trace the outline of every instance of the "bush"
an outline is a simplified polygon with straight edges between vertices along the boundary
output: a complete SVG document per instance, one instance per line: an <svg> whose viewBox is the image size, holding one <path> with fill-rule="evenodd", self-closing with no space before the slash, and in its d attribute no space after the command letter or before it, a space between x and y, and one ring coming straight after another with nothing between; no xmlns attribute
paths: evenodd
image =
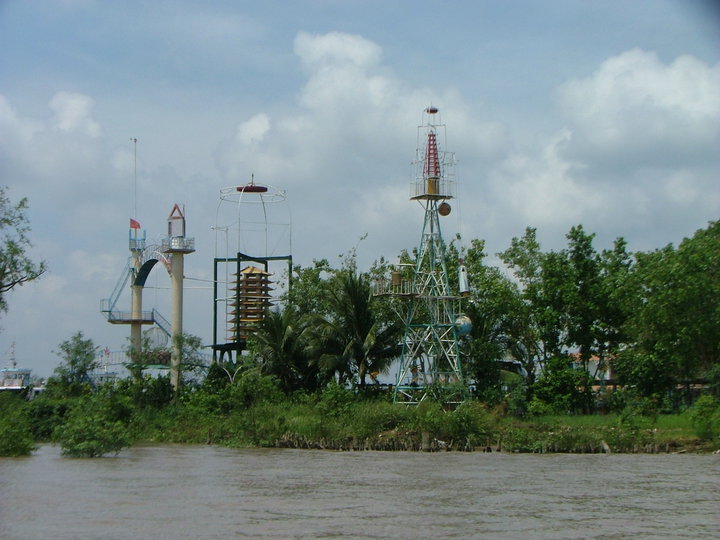
<svg viewBox="0 0 720 540"><path fill-rule="evenodd" d="M716 440L720 440L720 402L710 395L702 395L695 403L690 410L690 415L692 424L697 436L701 439L711 441Z"/></svg>
<svg viewBox="0 0 720 540"><path fill-rule="evenodd" d="M549 406L554 413L561 414L575 414L589 411L592 401L592 396L590 390L591 382L586 372L568 366L566 358L552 358L548 362L543 373L532 388L534 398Z"/></svg>
<svg viewBox="0 0 720 540"><path fill-rule="evenodd" d="M507 414L518 417L524 416L528 412L527 389L525 381L521 376L513 376L508 379L506 383L506 393L501 406L506 410Z"/></svg>
<svg viewBox="0 0 720 540"><path fill-rule="evenodd" d="M323 391L318 405L318 409L322 415L332 417L338 417L347 413L351 405L356 399L353 393L336 382L332 380Z"/></svg>
<svg viewBox="0 0 720 540"><path fill-rule="evenodd" d="M486 409L482 404L476 401L466 401L458 406L455 410L448 414L444 429L449 437L456 441L462 441L466 447L474 447L480 445L488 445L492 436L495 431L495 419Z"/></svg>
<svg viewBox="0 0 720 540"><path fill-rule="evenodd" d="M558 413L553 406L541 400L536 397L533 397L530 402L527 408L527 413L531 416L536 417L549 416L554 415Z"/></svg>
<svg viewBox="0 0 720 540"><path fill-rule="evenodd" d="M0 456L5 457L12 457L29 455L34 450L35 446L28 417L26 404L20 397L4 391L0 396Z"/></svg>
<svg viewBox="0 0 720 540"><path fill-rule="evenodd" d="M409 416L409 411L407 407L400 406L384 401L375 400L371 401L364 401L353 404L347 415L347 423L349 431L355 436L359 438L365 438L373 436L385 431L391 430L403 424Z"/></svg>
<svg viewBox="0 0 720 540"><path fill-rule="evenodd" d="M131 444L128 428L120 422L109 421L100 414L77 414L71 416L66 424L57 428L54 437L60 442L63 455L71 457L99 457L112 452L116 454L122 449Z"/></svg>
<svg viewBox="0 0 720 540"><path fill-rule="evenodd" d="M71 407L77 398L57 399L42 395L29 402L28 413L31 431L35 440L40 441L48 441L52 440L53 433L56 428L64 423Z"/></svg>
<svg viewBox="0 0 720 540"><path fill-rule="evenodd" d="M275 377L260 374L259 370L252 369L238 375L235 380L234 384L230 387L232 399L239 405L246 408L260 402L277 403L283 401L284 395L280 388L278 381Z"/></svg>
<svg viewBox="0 0 720 540"><path fill-rule="evenodd" d="M410 418L410 425L412 429L422 432L428 432L431 434L438 434L445 423L446 419L446 415L440 404L435 401L430 401L426 400L418 404L413 411L415 413Z"/></svg>
<svg viewBox="0 0 720 540"><path fill-rule="evenodd" d="M78 401L71 409L65 423L56 427L53 433L53 438L61 445L63 455L71 457L99 457L109 453L116 453L131 444L130 431L128 425L131 415L131 410L125 402L127 398L116 394L104 395L100 394Z"/></svg>
<svg viewBox="0 0 720 540"><path fill-rule="evenodd" d="M157 408L161 408L170 404L174 398L174 392L170 382L169 375L163 376L153 377L147 375L138 379L128 379L122 380L117 383L117 388L119 392L130 397L134 405L140 408L152 407Z"/></svg>

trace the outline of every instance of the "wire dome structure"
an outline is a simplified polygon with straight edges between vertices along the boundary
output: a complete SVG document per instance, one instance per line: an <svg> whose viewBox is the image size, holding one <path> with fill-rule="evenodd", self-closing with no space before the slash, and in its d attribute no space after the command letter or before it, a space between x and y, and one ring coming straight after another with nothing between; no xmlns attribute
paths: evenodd
<svg viewBox="0 0 720 540"><path fill-rule="evenodd" d="M214 338L213 347L215 359L222 360L225 355L239 354L245 347L247 338L253 333L255 327L263 318L268 309L277 304L288 289L292 264L292 220L286 192L273 186L256 183L253 175L249 183L221 189L216 213L215 232L214 287Z"/></svg>
<svg viewBox="0 0 720 540"><path fill-rule="evenodd" d="M292 222L286 192L273 186L256 184L253 177L250 183L221 189L216 213L215 232L215 257L220 257L239 252L266 257L282 254L292 253Z"/></svg>

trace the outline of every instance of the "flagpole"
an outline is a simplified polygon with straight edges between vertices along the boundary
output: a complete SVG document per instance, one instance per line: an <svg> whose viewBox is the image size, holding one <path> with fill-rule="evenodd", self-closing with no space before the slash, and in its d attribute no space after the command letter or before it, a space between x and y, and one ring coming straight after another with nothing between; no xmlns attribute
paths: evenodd
<svg viewBox="0 0 720 540"><path fill-rule="evenodd" d="M134 197L133 206L133 217L137 220L137 138L130 138L130 140L134 145L134 192L133 199Z"/></svg>

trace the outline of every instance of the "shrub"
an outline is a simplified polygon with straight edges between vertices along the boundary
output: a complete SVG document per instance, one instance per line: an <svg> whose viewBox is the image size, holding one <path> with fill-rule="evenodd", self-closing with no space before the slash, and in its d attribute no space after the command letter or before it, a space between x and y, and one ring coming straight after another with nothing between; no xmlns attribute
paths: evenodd
<svg viewBox="0 0 720 540"><path fill-rule="evenodd" d="M60 442L63 455L71 457L99 457L112 452L116 454L123 448L129 446L131 442L128 428L121 422L117 421L113 422L97 413L89 414L72 414L66 423L55 430L55 438Z"/></svg>
<svg viewBox="0 0 720 540"><path fill-rule="evenodd" d="M520 417L524 416L528 412L527 389L525 381L521 376L515 376L508 379L506 386L506 393L503 402L503 406L509 415Z"/></svg>
<svg viewBox="0 0 720 540"><path fill-rule="evenodd" d="M235 383L230 387L232 399L239 405L244 407L248 407L260 402L278 403L284 399L284 395L276 378L272 376L268 376L260 374L259 370L253 369L240 374L235 380Z"/></svg>
<svg viewBox="0 0 720 540"><path fill-rule="evenodd" d="M716 439L720 440L720 402L710 395L703 395L698 399L690 410L690 415L692 424L697 436L702 439L711 441Z"/></svg>
<svg viewBox="0 0 720 540"><path fill-rule="evenodd" d="M411 415L410 420L411 428L421 432L428 432L432 434L439 433L446 420L446 415L440 404L435 401L421 401L414 410L414 415Z"/></svg>
<svg viewBox="0 0 720 540"><path fill-rule="evenodd" d="M27 413L26 403L18 396L13 395L9 393L2 393L0 396L0 456L7 457L23 456L28 455L34 450L35 446Z"/></svg>
<svg viewBox="0 0 720 540"><path fill-rule="evenodd" d="M445 427L447 433L452 439L463 442L468 446L473 447L479 445L487 445L495 430L495 419L487 410L484 405L476 401L466 401L458 406L455 410L449 413Z"/></svg>
<svg viewBox="0 0 720 540"><path fill-rule="evenodd" d="M53 433L53 438L61 444L63 455L71 457L99 457L109 453L116 453L131 444L130 430L127 425L131 415L130 410L124 402L127 397L115 395L98 395L80 400L72 407L64 424L57 426Z"/></svg>
<svg viewBox="0 0 720 540"><path fill-rule="evenodd" d="M149 407L160 408L167 406L173 401L174 397L173 389L170 382L169 375L163 376L153 377L147 375L138 379L127 379L119 381L117 384L118 391L130 397L134 405L141 408Z"/></svg>
<svg viewBox="0 0 720 540"><path fill-rule="evenodd" d="M533 397L530 402L527 409L527 413L531 416L537 417L546 416L550 416L556 414L557 412L553 406L541 400L536 397Z"/></svg>
<svg viewBox="0 0 720 540"><path fill-rule="evenodd" d="M35 440L40 441L51 441L55 428L65 422L70 409L76 398L64 399L57 399L42 395L29 402L28 413L31 431Z"/></svg>
<svg viewBox="0 0 720 540"><path fill-rule="evenodd" d="M364 401L353 404L347 415L347 423L349 427L349 431L359 438L364 438L376 435L384 431L391 430L405 422L409 415L409 410L405 407L394 404L384 401L372 400L374 401Z"/></svg>
<svg viewBox="0 0 720 540"><path fill-rule="evenodd" d="M589 410L592 399L589 391L591 382L586 372L569 367L565 358L552 358L548 362L541 376L532 387L534 398L548 405L554 413L567 414L578 413Z"/></svg>
<svg viewBox="0 0 720 540"><path fill-rule="evenodd" d="M347 413L351 404L355 401L355 397L353 393L336 382L332 380L322 392L320 400L318 404L318 409L323 416L338 417Z"/></svg>
<svg viewBox="0 0 720 540"><path fill-rule="evenodd" d="M537 432L528 426L509 425L502 432L501 445L503 450L513 452L542 452L547 447L547 443L541 440Z"/></svg>

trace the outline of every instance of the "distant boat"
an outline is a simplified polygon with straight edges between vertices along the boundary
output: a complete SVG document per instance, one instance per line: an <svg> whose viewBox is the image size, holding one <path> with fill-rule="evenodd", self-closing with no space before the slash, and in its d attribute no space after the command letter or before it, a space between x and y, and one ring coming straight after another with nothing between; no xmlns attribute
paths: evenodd
<svg viewBox="0 0 720 540"><path fill-rule="evenodd" d="M0 391L20 391L31 386L31 369L18 368L15 358L15 344L13 343L10 349L8 361L8 367L0 368Z"/></svg>

